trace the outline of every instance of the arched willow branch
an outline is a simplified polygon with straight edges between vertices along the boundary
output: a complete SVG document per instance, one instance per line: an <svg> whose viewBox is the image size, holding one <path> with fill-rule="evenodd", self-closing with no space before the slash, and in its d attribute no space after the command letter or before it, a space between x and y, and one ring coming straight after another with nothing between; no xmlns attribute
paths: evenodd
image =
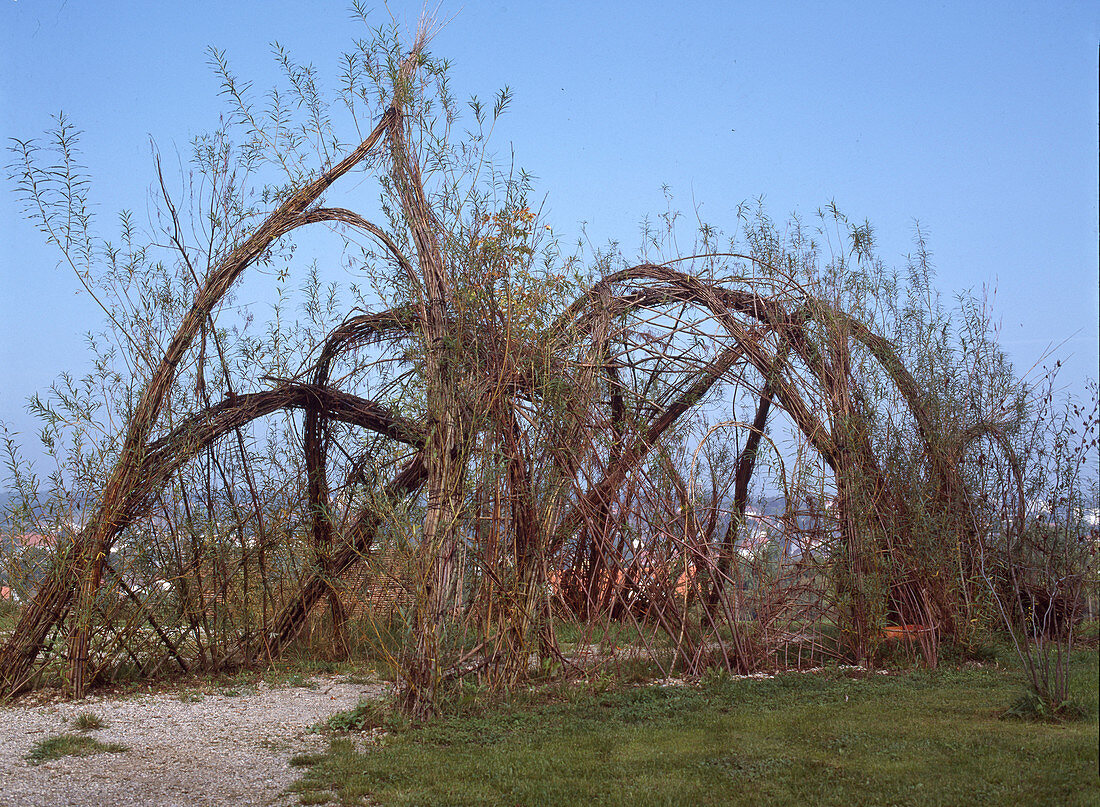
<svg viewBox="0 0 1100 807"><path fill-rule="evenodd" d="M274 390L231 397L187 419L169 433L151 443L138 466L136 474L138 479L118 508L118 519L114 526L116 535L148 512L154 496L166 485L173 474L224 436L251 422L276 412L295 409L320 412L327 418L363 428L418 449L423 447L423 434L420 428L396 416L375 403L340 391L308 384L288 384ZM60 588L64 585L72 556L71 552L63 554L32 602L64 602ZM12 694L24 686L39 648L27 647L17 659L21 663L1 667L5 692ZM366 515L361 514L349 532L351 545L360 545L373 534ZM416 487L417 471L408 471L390 486L395 496L403 495ZM74 540L74 548L87 539L96 526L94 521ZM64 612L64 605L48 613L56 622ZM281 617L277 632L280 636L288 630L283 624L287 617Z"/></svg>
<svg viewBox="0 0 1100 807"><path fill-rule="evenodd" d="M174 383L178 367L213 310L245 270L263 255L273 242L309 221L307 210L337 180L366 158L392 125L397 113L388 109L367 139L335 166L291 195L246 239L216 265L198 291L130 417L119 459L105 484L99 506L88 528L80 533L71 553L65 556L49 584L40 588L33 601L24 611L14 631L0 649L0 665L6 684L2 691L10 693L13 683L24 681L50 629L57 623L75 595L78 599L69 642L70 673L75 697L84 696L88 645L95 594L103 573L103 564L122 525L133 491L143 487L142 468L149 438L161 414L164 401Z"/></svg>

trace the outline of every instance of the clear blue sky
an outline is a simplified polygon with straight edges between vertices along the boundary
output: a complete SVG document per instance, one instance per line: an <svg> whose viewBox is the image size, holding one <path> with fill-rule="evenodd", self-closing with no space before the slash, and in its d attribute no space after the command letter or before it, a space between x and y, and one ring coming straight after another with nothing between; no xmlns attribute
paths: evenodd
<svg viewBox="0 0 1100 807"><path fill-rule="evenodd" d="M808 215L831 199L852 218L872 220L885 261L903 265L916 219L927 231L942 292L995 286L1004 344L1023 370L1050 344L1059 345L1069 386L1098 374L1097 54L1100 8L1095 2L892 3L588 2L468 2L443 5L440 16L456 15L430 49L454 60L453 90L488 97L503 83L515 89L513 110L496 132L498 146L514 144L518 163L537 175L555 230L573 235L582 220L596 237L636 245L641 216L663 210L662 184L669 184L684 208L695 198L709 222L731 225L737 203L763 195L776 218L796 210ZM210 44L227 50L236 72L263 87L276 78L268 44L277 40L303 61L311 61L336 82L339 54L362 29L350 21L343 2L115 2L111 0L0 0L0 135L23 138L38 135L62 109L80 129L104 235L123 206L144 217L151 178L150 137L168 154L215 125L222 106L203 51ZM29 439L25 399L61 372L87 369L82 334L98 324L100 315L17 209L9 183L0 194L0 419ZM400 18L414 21L421 4L392 2L389 7ZM379 3L376 22L388 19Z"/></svg>

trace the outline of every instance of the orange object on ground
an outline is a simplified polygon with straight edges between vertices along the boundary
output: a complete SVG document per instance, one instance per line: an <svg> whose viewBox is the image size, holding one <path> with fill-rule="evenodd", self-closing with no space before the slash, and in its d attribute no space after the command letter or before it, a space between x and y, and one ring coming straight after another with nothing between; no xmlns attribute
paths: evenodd
<svg viewBox="0 0 1100 807"><path fill-rule="evenodd" d="M913 641L917 640L922 636L931 632L932 627L916 624L885 626L883 629L883 638L889 641Z"/></svg>

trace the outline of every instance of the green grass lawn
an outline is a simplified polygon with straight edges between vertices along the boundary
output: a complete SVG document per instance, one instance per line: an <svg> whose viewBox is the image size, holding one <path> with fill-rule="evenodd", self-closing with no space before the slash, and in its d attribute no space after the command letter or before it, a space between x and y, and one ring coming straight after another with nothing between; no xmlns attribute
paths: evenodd
<svg viewBox="0 0 1100 807"><path fill-rule="evenodd" d="M887 675L845 673L790 674L763 680L717 680L699 687L636 687L598 693L580 688L482 707L468 706L459 713L416 728L397 728L377 745L357 752L354 734L333 736L328 754L304 761L312 764L296 788L303 803L323 803L334 793L341 804L448 805L761 805L1100 805L1098 773L1097 652L1088 650L1075 657L1076 698L1089 714L1085 720L1062 724L1003 719L1001 715L1023 692L1020 677L1001 668L917 670Z"/></svg>

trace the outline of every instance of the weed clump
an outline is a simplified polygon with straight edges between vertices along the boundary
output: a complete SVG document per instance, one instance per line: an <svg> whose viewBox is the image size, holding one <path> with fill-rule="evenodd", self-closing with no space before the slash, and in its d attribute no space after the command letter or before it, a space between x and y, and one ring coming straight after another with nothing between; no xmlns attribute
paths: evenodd
<svg viewBox="0 0 1100 807"><path fill-rule="evenodd" d="M73 726L80 731L90 731L99 730L106 727L107 723L97 715L91 712L83 712L73 719Z"/></svg>
<svg viewBox="0 0 1100 807"><path fill-rule="evenodd" d="M100 753L124 753L130 750L127 746L117 743L104 743L85 735L67 733L38 741L25 758L32 764L40 764L58 759L65 756L88 756Z"/></svg>
<svg viewBox="0 0 1100 807"><path fill-rule="evenodd" d="M1007 719L1014 719L1032 722L1071 722L1083 720L1088 716L1088 711L1074 700L1068 700L1055 707L1050 706L1047 701L1033 691L1027 691L1022 695L1003 713L1002 718Z"/></svg>
<svg viewBox="0 0 1100 807"><path fill-rule="evenodd" d="M334 714L323 724L325 729L335 732L361 732L382 729L392 731L407 727L407 721L395 712L391 704L376 700L363 700L352 709Z"/></svg>

